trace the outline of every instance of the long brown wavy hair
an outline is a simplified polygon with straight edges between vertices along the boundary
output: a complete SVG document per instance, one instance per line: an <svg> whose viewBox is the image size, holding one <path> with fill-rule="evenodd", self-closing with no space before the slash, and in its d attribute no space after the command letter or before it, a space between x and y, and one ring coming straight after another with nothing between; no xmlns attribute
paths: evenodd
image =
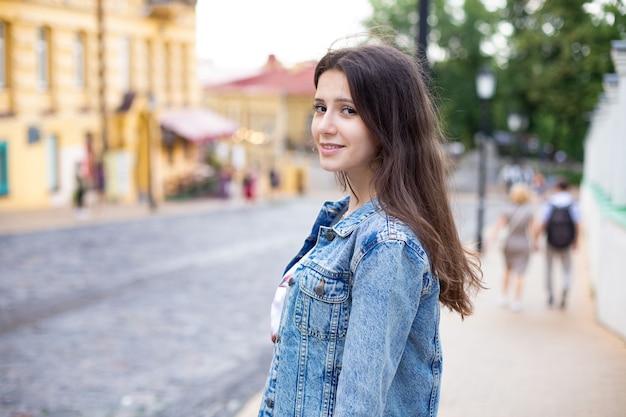
<svg viewBox="0 0 626 417"><path fill-rule="evenodd" d="M315 69L314 80L316 89L321 75L328 70L338 70L345 74L356 110L367 127L378 140L378 152L373 164L375 170L373 186L382 208L390 215L406 223L419 238L429 255L432 269L440 283L440 303L464 317L473 313L472 295L483 288L479 257L461 244L453 217L448 195L446 177L447 163L442 150L443 136L440 129L435 105L427 88L425 74L417 60L392 46L379 44L354 46L330 51L319 61ZM350 187L348 178L340 172L338 179L343 188Z"/></svg>

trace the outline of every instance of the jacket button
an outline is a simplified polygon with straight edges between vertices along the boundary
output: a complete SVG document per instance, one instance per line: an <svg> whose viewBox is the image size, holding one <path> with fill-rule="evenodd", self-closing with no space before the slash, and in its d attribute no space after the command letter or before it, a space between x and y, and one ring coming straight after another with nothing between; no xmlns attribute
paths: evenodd
<svg viewBox="0 0 626 417"><path fill-rule="evenodd" d="M291 286L293 286L295 283L295 281L292 276L288 281L288 285Z"/></svg>
<svg viewBox="0 0 626 417"><path fill-rule="evenodd" d="M315 293L319 296L323 296L324 294L324 278L322 278L321 282L315 289Z"/></svg>
<svg viewBox="0 0 626 417"><path fill-rule="evenodd" d="M320 285L315 288L315 293L319 296L323 296L324 294L324 286L322 285Z"/></svg>
<svg viewBox="0 0 626 417"><path fill-rule="evenodd" d="M329 230L328 232L327 230L325 237L326 235L327 240L332 241L335 237L335 236L334 232L333 232Z"/></svg>
<svg viewBox="0 0 626 417"><path fill-rule="evenodd" d="M271 398L267 398L266 401L266 403L267 407L272 408L274 404L274 402Z"/></svg>

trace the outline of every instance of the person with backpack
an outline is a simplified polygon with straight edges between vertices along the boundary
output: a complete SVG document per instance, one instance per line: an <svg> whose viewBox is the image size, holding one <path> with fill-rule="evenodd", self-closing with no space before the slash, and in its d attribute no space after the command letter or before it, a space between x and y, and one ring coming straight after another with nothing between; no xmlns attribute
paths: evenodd
<svg viewBox="0 0 626 417"><path fill-rule="evenodd" d="M541 222L535 233L535 241L537 242L540 235L545 234L546 238L546 283L548 295L547 303L550 308L555 304L553 285L553 266L555 259L559 259L562 265L563 273L562 297L559 305L561 309L565 309L567 302L567 296L571 285L572 269L571 251L576 248L579 233L580 209L573 196L569 191L569 182L565 179L559 179L556 184L556 191L543 205L541 215Z"/></svg>

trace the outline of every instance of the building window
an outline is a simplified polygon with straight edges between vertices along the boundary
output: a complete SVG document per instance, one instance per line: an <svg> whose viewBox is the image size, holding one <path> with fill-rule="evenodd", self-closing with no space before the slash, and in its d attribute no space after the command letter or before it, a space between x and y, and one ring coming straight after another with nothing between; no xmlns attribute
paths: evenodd
<svg viewBox="0 0 626 417"><path fill-rule="evenodd" d="M45 144L46 151L47 169L47 178L48 190L52 192L58 191L59 187L59 162L58 141L57 137L53 135L49 135L46 139Z"/></svg>
<svg viewBox="0 0 626 417"><path fill-rule="evenodd" d="M131 48L130 39L127 35L121 39L120 44L120 78L121 88L123 92L130 91L131 85Z"/></svg>
<svg viewBox="0 0 626 417"><path fill-rule="evenodd" d="M38 85L40 89L45 90L49 88L49 31L45 28L38 28L36 47L37 61L37 71Z"/></svg>
<svg viewBox="0 0 626 417"><path fill-rule="evenodd" d="M7 64L7 35L6 24L0 20L0 89L6 88L7 70L6 68Z"/></svg>
<svg viewBox="0 0 626 417"><path fill-rule="evenodd" d="M8 146L7 142L0 142L0 195L7 195L9 190L8 183Z"/></svg>
<svg viewBox="0 0 626 417"><path fill-rule="evenodd" d="M85 35L82 33L76 33L74 41L74 48L73 52L74 58L74 79L75 85L79 88L85 88L85 69L86 65L85 58Z"/></svg>

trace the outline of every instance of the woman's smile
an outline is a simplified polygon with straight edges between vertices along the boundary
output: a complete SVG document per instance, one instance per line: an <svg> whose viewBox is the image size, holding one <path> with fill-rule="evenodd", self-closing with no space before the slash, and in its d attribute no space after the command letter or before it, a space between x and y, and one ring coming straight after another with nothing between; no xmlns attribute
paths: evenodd
<svg viewBox="0 0 626 417"><path fill-rule="evenodd" d="M328 157L336 154L346 146L329 143L321 143L319 146L319 152L324 156Z"/></svg>

